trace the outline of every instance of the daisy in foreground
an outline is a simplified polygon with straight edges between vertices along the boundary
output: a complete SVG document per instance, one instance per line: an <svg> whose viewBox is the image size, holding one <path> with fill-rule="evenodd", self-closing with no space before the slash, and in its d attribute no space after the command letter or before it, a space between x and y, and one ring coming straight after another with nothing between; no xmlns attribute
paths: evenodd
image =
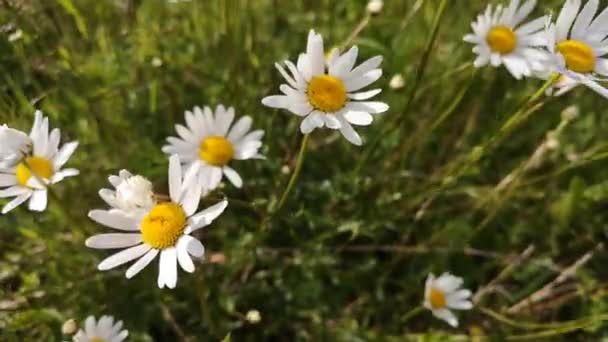
<svg viewBox="0 0 608 342"><path fill-rule="evenodd" d="M36 111L34 123L28 138L24 133L13 130L9 132L3 130L9 129L2 126L3 132L0 136L0 145L2 149L13 144L12 148L7 152L0 170L0 188L4 187L0 192L0 198L15 197L3 207L1 214L5 214L29 199L29 211L44 211L47 206L47 187L60 181L67 177L79 175L79 171L72 168L62 169L77 147L79 142L66 143L60 149L60 131L57 127L49 132L49 124L48 117L43 116L42 111Z"/></svg>
<svg viewBox="0 0 608 342"><path fill-rule="evenodd" d="M581 10L581 0L566 0L564 5L555 23L548 23L546 29L546 40L547 48L552 56L555 67L554 71L574 81L585 85L608 99L608 89L599 84L599 76L608 77L608 58L602 58L608 51L608 8L605 9L595 18L599 5L599 0L589 0Z"/></svg>
<svg viewBox="0 0 608 342"><path fill-rule="evenodd" d="M318 128L325 126L332 129L339 129L343 136L351 143L357 145L363 144L361 138L351 125L357 125L366 126L372 124L374 114L386 112L390 107L383 102L365 101L380 93L382 89L376 89L365 91L360 91L380 78L383 72L379 67L382 61L382 56L377 56L369 59L358 66L354 68L359 49L355 46L344 54L340 54L338 50L334 49L326 60L322 36L311 29L309 33L306 53L300 54L296 65L290 61L285 61L283 65L276 63L276 67L287 82L279 87L283 95L267 96L261 102L268 107L284 109L304 118L300 126L301 133L307 134Z"/></svg>
<svg viewBox="0 0 608 342"><path fill-rule="evenodd" d="M425 288L424 300L423 304L425 308L431 310L434 316L445 321L453 327L458 327L458 321L454 314L449 309L458 310L467 310L472 308L473 304L469 299L472 293L467 289L461 289L464 280L448 273L444 273L437 278L431 273L427 278Z"/></svg>
<svg viewBox="0 0 608 342"><path fill-rule="evenodd" d="M161 202L145 210L137 212L133 215L126 214L121 210L114 209L106 210L91 210L88 217L97 222L111 228L126 231L125 233L112 233L96 235L87 239L85 243L87 247L99 249L112 249L127 248L99 262L98 269L102 271L108 270L137 259L126 271L126 277L130 279L148 265L160 253L158 287L175 288L177 281L177 263L185 271L191 273L195 268L190 255L201 257L204 253L204 248L201 242L189 234L208 225L222 213L228 204L225 200L196 214L201 195L201 188L197 180L198 164L183 172L177 155L172 155L169 161L169 202Z"/></svg>
<svg viewBox="0 0 608 342"><path fill-rule="evenodd" d="M239 174L227 164L234 160L261 159L265 158L257 152L262 145L261 139L265 133L261 130L250 131L253 120L248 116L243 116L232 125L235 118L235 108L218 105L214 114L209 107L200 108L196 107L191 111L184 112L187 127L177 124L175 128L180 138L174 137L167 138L168 144L161 149L168 154L177 154L184 165L188 168L195 164L200 164L199 175L204 194L215 189L221 181L224 174L235 187L240 188L243 182Z"/></svg>
<svg viewBox="0 0 608 342"><path fill-rule="evenodd" d="M105 315L101 317L97 323L94 316L89 316L85 321L84 329L79 330L73 337L73 342L119 342L124 341L128 335L128 330L121 330L123 323L122 321L114 322L114 317Z"/></svg>
<svg viewBox="0 0 608 342"><path fill-rule="evenodd" d="M494 8L489 4L484 13L478 16L477 21L472 23L473 34L468 34L464 37L464 41L474 44L473 52L478 55L473 65L478 68L490 64L495 67L504 65L513 76L517 79L530 76L535 69L542 69L547 59L546 53L536 48L546 44L545 40L544 28L547 17L541 17L522 24L536 6L536 0L529 0L519 6L521 0L511 0L509 6L505 8L499 6Z"/></svg>

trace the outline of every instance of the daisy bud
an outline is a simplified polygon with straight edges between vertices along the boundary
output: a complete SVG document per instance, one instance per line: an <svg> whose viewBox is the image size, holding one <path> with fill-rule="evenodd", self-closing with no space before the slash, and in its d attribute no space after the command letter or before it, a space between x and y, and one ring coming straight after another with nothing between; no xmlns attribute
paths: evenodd
<svg viewBox="0 0 608 342"><path fill-rule="evenodd" d="M390 88L394 90L400 89L404 87L405 83L403 76L400 74L395 74L391 79L389 85Z"/></svg>
<svg viewBox="0 0 608 342"><path fill-rule="evenodd" d="M366 8L369 13L373 15L376 15L380 13L383 7L383 0L370 0L368 3Z"/></svg>
<svg viewBox="0 0 608 342"><path fill-rule="evenodd" d="M259 311L257 310L249 310L246 314L246 319L249 323L254 324L255 324L261 321L261 316Z"/></svg>
<svg viewBox="0 0 608 342"><path fill-rule="evenodd" d="M116 199L121 208L126 210L150 207L154 205L154 196L151 182L145 178L139 175L135 175L126 179L116 187Z"/></svg>
<svg viewBox="0 0 608 342"><path fill-rule="evenodd" d="M70 319L66 321L65 321L62 326L62 334L65 335L72 335L76 333L78 329L78 324L74 319Z"/></svg>
<svg viewBox="0 0 608 342"><path fill-rule="evenodd" d="M32 142L29 136L22 132L8 127L7 125L2 125L0 128L0 163L5 162L17 161L27 154L31 146Z"/></svg>
<svg viewBox="0 0 608 342"><path fill-rule="evenodd" d="M580 112L579 108L576 106L572 105L563 110L561 114L561 117L563 121L571 121L578 117Z"/></svg>
<svg viewBox="0 0 608 342"><path fill-rule="evenodd" d="M160 68L163 64L163 60L158 57L154 57L151 62L151 65L158 68L159 66Z"/></svg>

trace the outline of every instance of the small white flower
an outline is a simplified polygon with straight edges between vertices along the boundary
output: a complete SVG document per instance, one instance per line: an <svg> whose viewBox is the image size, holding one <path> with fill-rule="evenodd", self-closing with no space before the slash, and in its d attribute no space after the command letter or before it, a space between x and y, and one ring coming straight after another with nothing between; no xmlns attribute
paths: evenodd
<svg viewBox="0 0 608 342"><path fill-rule="evenodd" d="M157 283L160 288L167 287L172 288L176 286L178 274L177 269L178 262L184 271L191 273L195 268L190 256L203 257L204 247L200 241L190 235L191 233L210 224L223 212L228 203L224 200L196 214L202 190L197 177L199 165L195 164L183 173L178 155L172 155L169 160L169 192L170 202L161 202L147 210L141 211L136 215L127 215L121 210L91 210L88 217L97 222L111 228L126 231L126 233L111 233L92 236L85 243L87 247L99 249L109 249L126 248L110 256L99 263L98 269L102 271L108 270L137 259L126 271L126 277L130 279L138 273L160 254L159 270Z"/></svg>
<svg viewBox="0 0 608 342"><path fill-rule="evenodd" d="M384 4L383 0L369 0L366 9L369 13L375 15L380 13L382 9Z"/></svg>
<svg viewBox="0 0 608 342"><path fill-rule="evenodd" d="M31 138L25 133L15 129L10 128L6 125L0 125L0 167L10 167L21 159L27 154L29 153L32 143Z"/></svg>
<svg viewBox="0 0 608 342"><path fill-rule="evenodd" d="M84 329L79 330L73 338L73 342L120 342L125 340L128 336L128 330L121 330L123 326L123 322L121 321L115 322L113 317L105 315L100 318L96 323L95 316L90 316L85 320Z"/></svg>
<svg viewBox="0 0 608 342"><path fill-rule="evenodd" d="M608 77L608 58L601 58L608 53L608 9L604 10L596 17L599 5L599 0L589 0L581 10L581 0L566 0L564 5L555 23L547 21L545 30L546 38L546 46L552 58L552 71L566 76L566 80L570 79L568 86L563 87L569 90L577 84L583 84L608 99L608 90L599 83L601 79L597 76Z"/></svg>
<svg viewBox="0 0 608 342"><path fill-rule="evenodd" d="M0 168L0 188L4 187L0 192L0 198L15 197L2 208L2 215L15 208L29 199L29 211L44 211L47 206L47 186L57 183L67 177L79 175L79 170L71 168L62 169L77 147L79 142L66 143L60 149L60 130L56 128L49 132L49 123L48 118L43 116L42 111L36 111L34 123L30 135L32 148L31 155L20 159L17 164L6 168Z"/></svg>
<svg viewBox="0 0 608 342"><path fill-rule="evenodd" d="M307 134L318 128L325 126L331 129L339 129L343 136L351 143L357 145L363 144L361 138L350 124L365 126L372 124L374 114L386 112L390 107L383 102L365 101L380 93L381 89L357 92L379 79L382 75L382 71L379 67L382 61L382 56L375 56L355 67L358 49L355 45L342 56L336 48L326 60L322 36L310 29L306 52L299 55L296 65L290 61L284 61L284 66L276 63L275 66L288 83L279 86L283 95L267 96L261 102L268 107L284 109L304 118L300 126L301 133Z"/></svg>
<svg viewBox="0 0 608 342"><path fill-rule="evenodd" d="M425 286L424 302L423 303L424 307L432 311L433 315L438 318L445 321L453 327L458 327L458 321L456 317L450 310L468 310L472 308L473 304L469 299L472 293L467 289L460 289L463 283L463 279L452 275L448 273L444 273L437 278L431 273L427 278Z"/></svg>
<svg viewBox="0 0 608 342"><path fill-rule="evenodd" d="M519 6L520 0L511 0L509 6L505 8L501 6L494 7L489 4L484 13L478 16L477 20L472 23L473 34L465 34L464 41L474 44L473 52L478 55L473 65L478 68L490 64L497 67L504 64L507 69L516 79L531 76L533 71L543 68L548 58L545 52L537 48L546 44L543 30L547 17L541 17L523 24L522 23L535 8L536 0L529 0Z"/></svg>
<svg viewBox="0 0 608 342"><path fill-rule="evenodd" d="M128 170L121 170L118 176L112 174L109 178L109 182L114 186L116 190L102 189L99 192L100 197L109 205L114 208L119 209L128 214L143 209L148 209L156 204L153 191L152 183L144 177L139 175L132 175Z"/></svg>
<svg viewBox="0 0 608 342"><path fill-rule="evenodd" d="M246 319L249 323L254 324L259 323L261 320L261 315L259 311L257 310L249 310L246 314Z"/></svg>
<svg viewBox="0 0 608 342"><path fill-rule="evenodd" d="M252 124L252 118L248 116L243 116L233 124L235 117L234 108L230 107L226 109L223 105L218 105L214 114L211 109L206 106L202 109L196 106L193 111L185 111L186 127L182 125L174 125L179 138L171 137L167 138L168 144L161 149L168 154L177 154L186 169L195 164L200 165L199 175L204 194L217 188L224 175L235 187L240 188L243 182L241 177L233 168L228 165L232 160L260 159L264 157L258 153L262 145L263 130L250 131Z"/></svg>
<svg viewBox="0 0 608 342"><path fill-rule="evenodd" d="M13 42L17 41L21 39L23 35L23 31L20 29L18 29L14 31L16 32L11 33L8 38L9 42Z"/></svg>

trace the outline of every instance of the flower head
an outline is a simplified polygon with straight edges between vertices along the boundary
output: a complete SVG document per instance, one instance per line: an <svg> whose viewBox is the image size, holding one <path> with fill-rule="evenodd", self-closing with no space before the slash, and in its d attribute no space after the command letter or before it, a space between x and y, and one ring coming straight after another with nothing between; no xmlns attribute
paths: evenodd
<svg viewBox="0 0 608 342"><path fill-rule="evenodd" d="M18 130L10 128L6 125L0 125L0 167L9 167L29 153L32 143L31 138L26 134Z"/></svg>
<svg viewBox="0 0 608 342"><path fill-rule="evenodd" d="M375 15L380 13L382 10L384 4L383 0L369 0L367 6L366 5L366 10L371 14Z"/></svg>
<svg viewBox="0 0 608 342"><path fill-rule="evenodd" d="M178 155L171 155L169 162L169 202L160 202L144 210L135 211L135 215L126 214L123 210L112 209L108 210L93 210L89 212L89 217L100 224L127 232L95 235L85 241L87 247L99 249L110 249L125 248L125 249L104 259L98 266L98 270L108 270L137 259L126 271L126 278L132 278L160 254L158 286L174 288L177 282L177 263L185 272L194 272L194 265L190 256L203 257L204 247L200 241L191 236L192 232L208 225L222 213L228 204L225 200L196 214L202 190L197 177L199 165L195 164L183 173Z"/></svg>
<svg viewBox="0 0 608 342"><path fill-rule="evenodd" d="M515 78L520 79L525 76L531 76L534 70L542 69L548 57L544 52L537 48L545 44L545 36L543 30L546 17L542 17L525 23L524 22L533 10L536 4L536 0L528 0L520 6L520 0L511 0L508 7L488 5L484 13L478 16L477 20L472 25L473 33L465 36L464 41L474 44L473 52L478 55L474 63L475 67L480 67L490 64L495 67L504 65Z"/></svg>
<svg viewBox="0 0 608 342"><path fill-rule="evenodd" d="M598 76L608 77L608 58L603 58L608 52L608 8L604 10L596 17L599 5L599 0L588 0L585 6L581 9L582 4L581 0L566 0L555 23L547 21L545 30L546 38L546 47L551 56L551 71L559 73L572 80L571 84L584 84L601 95L608 98L608 89L600 85Z"/></svg>
<svg viewBox="0 0 608 342"><path fill-rule="evenodd" d="M471 309L473 305L469 299L471 295L471 291L467 289L460 289L463 283L463 279L452 275L448 273L444 273L437 278L431 273L427 278L425 288L424 300L423 304L425 308L431 310L434 316L445 321L449 324L454 327L458 326L458 321L454 314L449 309L458 310L466 310Z"/></svg>
<svg viewBox="0 0 608 342"><path fill-rule="evenodd" d="M244 160L264 157L258 152L262 145L261 140L265 132L261 130L251 131L252 119L248 116L243 116L233 124L235 117L235 112L232 107L226 108L222 105L218 105L214 113L209 107L200 108L196 106L193 111L186 111L185 118L187 127L177 124L175 128L179 138L175 137L166 138L169 144L163 147L164 152L170 154L177 154L187 169L194 164L200 165L199 174L200 181L203 188L203 193L213 190L219 185L224 175L235 186L241 188L243 181L239 174L229 165L234 160Z"/></svg>
<svg viewBox="0 0 608 342"><path fill-rule="evenodd" d="M123 325L122 321L115 322L113 317L108 315L100 317L99 321L96 321L94 316L90 316L85 320L84 329L79 330L73 338L73 342L120 342L125 340L128 336L128 330L121 330Z"/></svg>
<svg viewBox="0 0 608 342"><path fill-rule="evenodd" d="M43 116L42 111L36 111L34 123L29 137L32 147L28 155L21 155L12 166L0 169L0 189L0 198L15 197L3 207L2 214L6 213L23 203L29 199L29 209L33 211L44 211L47 206L47 187L60 181L67 177L78 175L79 171L72 168L62 169L77 147L79 142L66 143L60 149L60 130L56 128L49 132L49 123L48 118ZM28 140L19 135L22 141Z"/></svg>
<svg viewBox="0 0 608 342"><path fill-rule="evenodd" d="M114 175L109 177L109 181L115 188L115 190L105 189L100 190L99 195L107 204L114 208L121 210L126 213L131 213L135 211L148 209L156 204L152 187L152 183L144 177L139 175L132 175L128 170L121 170L118 176Z"/></svg>
<svg viewBox="0 0 608 342"><path fill-rule="evenodd" d="M351 125L370 125L373 120L372 114L382 113L388 110L389 106L382 102L365 101L380 93L380 89L358 92L379 79L382 74L382 69L378 68L382 61L382 56L377 56L369 59L355 68L355 64L359 49L355 46L341 56L338 50L333 50L329 57L325 59L323 40L321 35L312 30L309 33L306 53L300 54L296 65L290 61L285 61L283 65L276 63L276 67L288 83L280 85L280 89L283 95L278 95L265 97L262 101L264 105L274 108L286 109L296 115L304 117L299 129L303 134L307 134L318 128L325 126L331 129L339 129L343 136L350 142L356 145L362 145L361 138Z"/></svg>

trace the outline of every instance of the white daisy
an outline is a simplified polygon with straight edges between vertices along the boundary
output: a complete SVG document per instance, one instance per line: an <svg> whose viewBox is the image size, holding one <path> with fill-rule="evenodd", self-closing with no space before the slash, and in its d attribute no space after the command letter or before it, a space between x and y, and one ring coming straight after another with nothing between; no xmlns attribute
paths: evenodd
<svg viewBox="0 0 608 342"><path fill-rule="evenodd" d="M608 8L604 9L596 18L599 5L599 0L589 0L581 10L581 0L566 0L555 24L548 22L546 26L546 46L553 59L555 71L575 81L585 85L608 99L608 89L599 84L599 76L608 77L608 58L601 58L608 53Z"/></svg>
<svg viewBox="0 0 608 342"><path fill-rule="evenodd" d="M126 278L132 278L145 267L160 253L158 287L175 288L177 281L177 262L185 272L194 272L194 265L190 256L201 257L204 253L204 248L200 241L189 235L194 231L208 225L223 212L227 205L226 200L195 214L200 200L201 188L197 178L198 165L194 165L183 174L178 155L171 155L169 162L169 192L170 202L162 202L136 215L127 215L121 210L114 209L106 210L91 210L88 217L97 222L111 228L126 231L128 233L112 233L96 235L86 240L86 246L99 249L110 249L127 248L99 262L98 269L103 271L108 270L137 259L126 271Z"/></svg>
<svg viewBox="0 0 608 342"><path fill-rule="evenodd" d="M361 138L350 124L365 126L372 124L373 119L372 114L382 113L388 110L389 106L383 102L365 101L380 93L382 89L375 89L361 92L357 92L379 79L383 73L379 67L383 59L380 55L369 59L358 66L354 68L359 49L355 46L341 56L338 50L334 49L326 61L322 36L311 29L309 33L306 53L300 54L296 65L290 61L285 61L283 66L278 63L274 64L288 84L283 84L279 87L283 95L278 95L265 97L262 101L264 105L274 108L286 109L295 114L304 118L300 126L301 132L307 134L318 128L325 126L332 129L339 129L343 136L351 143L357 145L363 144Z"/></svg>
<svg viewBox="0 0 608 342"><path fill-rule="evenodd" d="M121 170L118 176L112 174L109 178L109 182L113 185L116 190L106 189L101 189L99 192L100 197L109 205L114 208L121 210L125 213L129 214L141 210L145 210L151 208L156 204L156 200L154 196L152 184L149 180L142 176L138 175L132 175L128 170Z"/></svg>
<svg viewBox="0 0 608 342"><path fill-rule="evenodd" d="M444 273L437 278L431 273L427 278L425 286L424 303L424 307L432 311L434 316L445 321L453 327L458 327L458 321L454 314L449 309L458 310L467 310L472 308L473 304L469 299L472 293L467 289L460 289L463 283L463 279L455 276L448 273Z"/></svg>
<svg viewBox="0 0 608 342"><path fill-rule="evenodd" d="M60 182L66 177L78 175L79 171L72 168L62 169L77 147L79 142L66 143L60 149L60 130L56 128L49 132L49 125L48 118L43 116L42 111L36 111L34 123L29 137L32 145L31 151L26 155L22 154L20 159L8 167L0 168L0 187L4 187L0 192L0 198L15 197L2 208L3 215L29 199L29 210L36 211L44 211L47 206L47 186Z"/></svg>
<svg viewBox="0 0 608 342"><path fill-rule="evenodd" d="M0 125L0 167L4 168L12 166L24 157L30 151L32 143L31 138L25 133L15 129L10 128L6 125Z"/></svg>
<svg viewBox="0 0 608 342"><path fill-rule="evenodd" d="M100 318L96 323L95 316L89 316L85 321L84 329L79 330L73 337L73 342L120 342L125 340L128 336L128 330L121 330L123 325L123 321L114 322L114 317L105 315Z"/></svg>
<svg viewBox="0 0 608 342"><path fill-rule="evenodd" d="M226 109L223 105L218 105L214 113L207 105L202 111L200 107L194 107L193 111L185 111L185 118L187 127L177 124L175 128L180 138L174 137L167 138L168 144L161 149L168 154L177 154L182 162L187 168L195 164L200 164L199 178L205 193L214 189L219 185L224 175L235 187L240 188L243 182L239 174L227 164L234 160L260 159L265 158L257 152L262 146L261 140L264 134L263 130L250 131L252 123L252 118L248 116L243 116L232 125L235 118L234 108L230 107Z"/></svg>
<svg viewBox="0 0 608 342"><path fill-rule="evenodd" d="M475 67L481 67L490 64L495 67L504 65L513 76L517 79L530 76L535 69L542 68L547 58L546 53L536 48L545 45L544 25L547 17L542 17L522 24L536 6L536 0L529 0L520 5L520 0L511 0L508 7L496 6L488 5L485 12L479 15L476 21L472 23L473 34L465 34L464 41L474 44L473 52L478 55L474 63Z"/></svg>

